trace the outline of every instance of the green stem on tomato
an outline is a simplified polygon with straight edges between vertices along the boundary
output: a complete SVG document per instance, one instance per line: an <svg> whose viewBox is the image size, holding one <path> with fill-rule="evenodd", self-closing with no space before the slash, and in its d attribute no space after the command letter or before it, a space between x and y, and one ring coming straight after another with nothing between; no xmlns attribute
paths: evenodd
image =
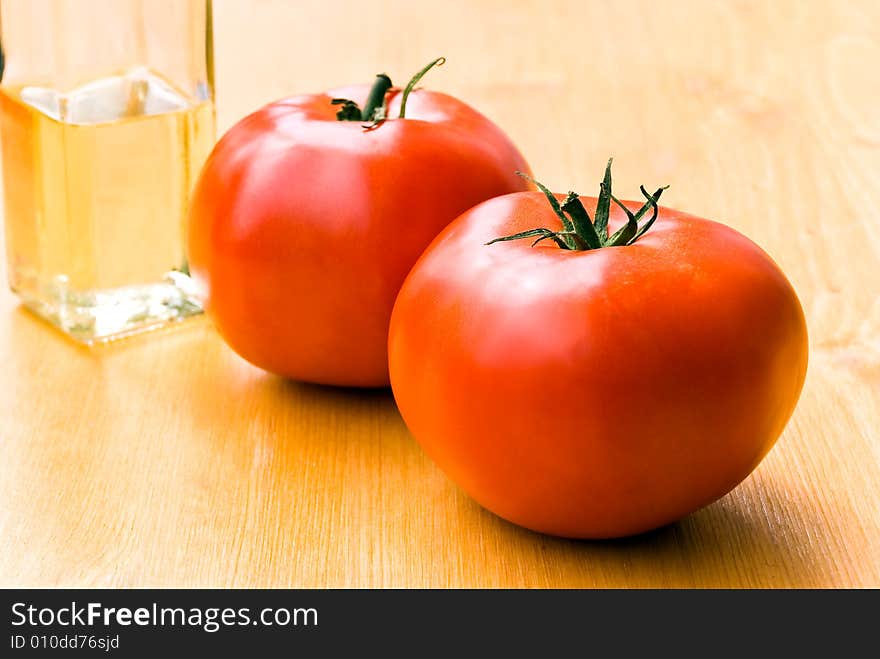
<svg viewBox="0 0 880 659"><path fill-rule="evenodd" d="M394 85L387 74L382 73L377 75L366 101L361 118L362 121L374 121L378 118L384 118L384 110L386 102L385 98L388 90ZM376 116L377 112L381 113L381 117Z"/></svg>
<svg viewBox="0 0 880 659"><path fill-rule="evenodd" d="M355 121L372 122L364 128L372 129L387 118L386 94L394 86L388 74L383 73L377 75L369 94L363 110L353 100L342 98L331 98L331 104L341 106L335 115L338 121ZM405 118L406 105L409 95L424 75L435 66L439 66L445 63L445 57L441 57L432 61L412 77L402 93L400 111L398 118Z"/></svg>
<svg viewBox="0 0 880 659"><path fill-rule="evenodd" d="M400 111L398 117L401 119L405 118L406 105L409 95L421 79L429 70L435 66L442 66L446 61L445 57L439 57L428 64L414 76L412 78L406 86L402 94L401 99Z"/></svg>
<svg viewBox="0 0 880 659"><path fill-rule="evenodd" d="M363 111L353 100L341 98L331 98L331 104L343 106L337 111L336 118L340 121L377 121L385 118L386 93L393 85L389 75L382 73L377 75L368 95Z"/></svg>
<svg viewBox="0 0 880 659"><path fill-rule="evenodd" d="M657 203L667 186L659 187L652 196L640 185L640 190L647 201L636 213L632 212L612 194L611 160L609 158L600 188L596 211L592 220L583 205L577 193L569 192L562 205L548 188L524 173L516 173L534 183L544 194L563 227L561 231L552 231L546 228L533 229L493 239L486 244L540 236L531 244L534 246L546 239L552 239L560 249L581 251L634 244L652 225L660 212ZM612 235L608 236L608 222L611 201L620 207L627 216L627 223ZM651 217L639 226L639 221L650 208L653 212Z"/></svg>

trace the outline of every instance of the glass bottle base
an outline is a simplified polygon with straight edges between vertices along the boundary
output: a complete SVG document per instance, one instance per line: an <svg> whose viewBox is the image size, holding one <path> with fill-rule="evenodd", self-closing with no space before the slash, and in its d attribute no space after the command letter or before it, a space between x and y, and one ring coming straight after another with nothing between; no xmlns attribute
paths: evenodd
<svg viewBox="0 0 880 659"><path fill-rule="evenodd" d="M203 313L203 308L195 292L194 283L187 274L176 271L167 274L163 282L107 290L85 291L69 291L63 278L57 278L51 285L40 287L12 287L26 307L77 342L87 345L104 343L163 327Z"/></svg>

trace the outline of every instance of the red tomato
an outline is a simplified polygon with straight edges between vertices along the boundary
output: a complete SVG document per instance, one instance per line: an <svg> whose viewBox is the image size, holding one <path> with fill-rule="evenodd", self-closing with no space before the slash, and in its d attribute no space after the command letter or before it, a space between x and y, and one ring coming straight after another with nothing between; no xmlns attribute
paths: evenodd
<svg viewBox="0 0 880 659"><path fill-rule="evenodd" d="M492 199L465 213L440 234L416 264L397 298L390 327L389 354L393 393L408 427L430 457L475 500L503 518L536 531L577 538L605 538L639 533L670 523L723 496L746 477L772 447L796 405L806 373L808 348L804 316L794 290L776 264L753 242L727 226L664 207L652 228L632 244L588 250L562 249L549 239L536 246L518 240L487 245L488 240L540 227L562 230L560 219L540 192L525 192ZM615 205L610 212L611 230L624 226L626 214ZM584 205L595 214L597 199L587 198ZM622 202L632 212L642 204Z"/></svg>
<svg viewBox="0 0 880 659"><path fill-rule="evenodd" d="M511 141L491 121L456 98L432 91L416 90L409 96L405 119L397 118L402 94L395 88L385 94L388 119L367 130L365 120L339 121L333 99L341 96L361 103L368 95L368 86L355 86L320 94L294 97L270 104L236 124L217 145L206 164L194 193L190 217L189 252L191 272L207 296L206 307L220 333L233 349L258 367L295 379L333 385L387 386L387 330L394 299L409 269L436 234L461 212L490 197L528 188L514 172L528 167Z"/></svg>

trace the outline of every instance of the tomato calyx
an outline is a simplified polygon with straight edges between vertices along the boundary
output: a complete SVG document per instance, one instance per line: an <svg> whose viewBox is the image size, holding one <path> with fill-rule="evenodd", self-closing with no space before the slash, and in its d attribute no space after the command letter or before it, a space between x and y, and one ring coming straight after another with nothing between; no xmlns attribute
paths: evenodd
<svg viewBox="0 0 880 659"><path fill-rule="evenodd" d="M631 245L647 232L658 216L659 210L657 202L668 185L660 187L651 196L642 185L640 189L647 201L635 214L612 194L611 168L613 159L609 158L600 190L594 218L591 218L576 192L569 192L562 204L548 188L536 180L521 172L516 173L535 184L545 196L563 225L563 231L555 231L541 227L493 239L486 244L536 237L532 247L550 238L560 249L583 251L618 246ZM620 207L627 216L626 224L609 237L608 224L611 201ZM653 209L651 217L640 226L639 222L649 209Z"/></svg>
<svg viewBox="0 0 880 659"><path fill-rule="evenodd" d="M338 121L359 121L370 122L362 127L370 131L387 119L387 92L392 88L393 84L389 76L385 73L377 74L363 109L359 107L357 103L349 99L341 98L331 98L331 105L342 105L335 115ZM400 111L397 118L404 119L408 97L423 76L433 67L443 65L446 61L445 57L439 57L428 64L412 77L402 93Z"/></svg>
<svg viewBox="0 0 880 659"><path fill-rule="evenodd" d="M338 121L369 121L376 122L384 120L386 111L386 93L393 85L389 76L384 73L376 74L376 78L372 86L363 110L353 100L341 98L331 98L331 105L342 105L336 115Z"/></svg>

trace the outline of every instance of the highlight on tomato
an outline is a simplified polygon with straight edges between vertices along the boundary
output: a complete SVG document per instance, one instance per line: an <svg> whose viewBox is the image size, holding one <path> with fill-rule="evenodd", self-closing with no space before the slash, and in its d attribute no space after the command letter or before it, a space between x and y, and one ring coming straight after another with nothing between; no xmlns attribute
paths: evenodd
<svg viewBox="0 0 880 659"><path fill-rule="evenodd" d="M748 476L776 442L797 403L807 370L808 342L803 311L793 288L775 262L752 241L728 226L656 204L664 190L642 191L645 202L620 201L613 195L610 160L597 198L536 192L514 193L484 202L455 220L432 243L407 277L394 307L389 334L390 375L397 404L414 437L443 471L485 508L514 523L544 533L577 538L608 538L640 533L671 523L720 498Z"/></svg>
<svg viewBox="0 0 880 659"><path fill-rule="evenodd" d="M510 139L490 120L454 96L415 87L430 67L444 63L440 57L414 76L402 91L380 73L371 87L362 85L284 99L265 106L231 128L214 148L196 185L190 213L189 268L206 298L206 309L223 338L241 356L261 368L294 379L324 384L368 387L388 385L387 334L392 305L405 276L426 246L450 221L470 207L492 197L530 188L515 172L528 166Z"/></svg>

